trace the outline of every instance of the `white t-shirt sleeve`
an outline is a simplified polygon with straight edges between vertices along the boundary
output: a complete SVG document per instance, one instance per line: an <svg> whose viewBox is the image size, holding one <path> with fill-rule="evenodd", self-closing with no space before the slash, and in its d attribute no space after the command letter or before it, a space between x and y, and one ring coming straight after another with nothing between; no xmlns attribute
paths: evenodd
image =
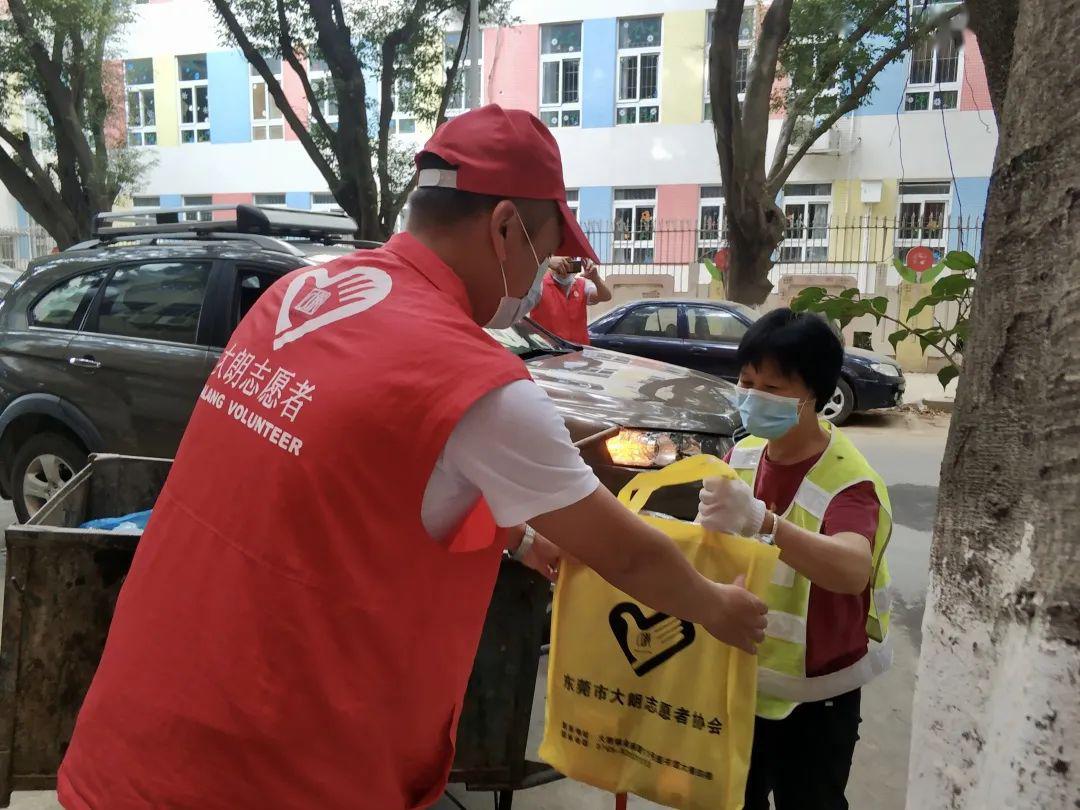
<svg viewBox="0 0 1080 810"><path fill-rule="evenodd" d="M499 527L519 526L537 516L569 506L592 494L601 484L573 445L564 421L544 392L533 381L521 380L496 389L473 404L453 430L437 462L425 490L421 518L430 535L442 540L455 528L480 494L485 498Z"/></svg>
<svg viewBox="0 0 1080 810"><path fill-rule="evenodd" d="M585 287L586 297L588 303L594 303L598 293L598 289L595 283L588 279L583 279Z"/></svg>

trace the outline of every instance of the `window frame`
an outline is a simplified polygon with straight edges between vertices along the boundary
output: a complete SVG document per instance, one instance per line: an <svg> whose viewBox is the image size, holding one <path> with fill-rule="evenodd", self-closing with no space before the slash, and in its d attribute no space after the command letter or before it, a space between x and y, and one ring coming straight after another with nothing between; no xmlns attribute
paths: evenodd
<svg viewBox="0 0 1080 810"><path fill-rule="evenodd" d="M580 222L579 216L580 196L580 189L576 188L565 188L567 206L573 214L576 221Z"/></svg>
<svg viewBox="0 0 1080 810"><path fill-rule="evenodd" d="M259 207L282 208L287 208L287 195L283 192L259 192L252 195L252 204ZM261 202L257 199L260 197L281 197L281 202Z"/></svg>
<svg viewBox="0 0 1080 810"><path fill-rule="evenodd" d="M469 64L467 48L462 54L459 70L458 79L461 83L460 96L461 106L455 106L450 103L456 100L457 91L448 97L445 115L447 120L468 111L468 88L466 83L467 71ZM448 46L447 37L456 34L460 38L465 32L459 29L443 30L443 80L445 84L447 72L453 62L453 51ZM483 36L480 36L478 65L482 77L483 73L484 55ZM485 82L481 81L479 91L479 102L482 107L484 103L484 86ZM456 42L453 48L457 47Z"/></svg>
<svg viewBox="0 0 1080 810"><path fill-rule="evenodd" d="M662 340L681 341L685 330L684 314L678 304L674 302L651 302L643 301L631 307L611 326L605 335L623 338L634 338L644 340ZM673 337L665 335L654 335L622 332L618 331L620 326L642 309L657 309L661 308L670 308L675 314L676 333Z"/></svg>
<svg viewBox="0 0 1080 810"><path fill-rule="evenodd" d="M156 121L156 101L152 58L146 58L124 60L125 82L125 123L127 134L127 145L132 147L157 146L158 136ZM127 84L127 67L129 62L145 61L150 64L150 83ZM131 125L132 116L131 98L133 94L139 99L139 125ZM154 110L154 124L146 124L146 100L147 93L152 101ZM153 143L145 142L148 135L153 137Z"/></svg>
<svg viewBox="0 0 1080 810"><path fill-rule="evenodd" d="M799 236L789 235L793 228L790 224L785 226L783 239L778 247L778 257L777 264L823 263L828 261L829 238L829 218L832 212L832 183L794 183L790 185L828 186L828 193L816 192L809 194L793 194L789 196L785 190L783 201L783 208L786 220L789 207L802 206L802 220L798 227L801 232ZM811 223L810 211L812 206L822 205L826 206L825 222L824 226ZM798 258L785 258L785 250L798 249ZM810 250L823 250L825 255L821 258L810 256ZM812 231L824 230L824 238L817 238L812 235Z"/></svg>
<svg viewBox="0 0 1080 810"><path fill-rule="evenodd" d="M334 213L344 213L344 211L338 203L332 192L326 191L315 191L311 193L311 209L313 212ZM330 202L316 202L316 195L322 195L325 194L330 198Z"/></svg>
<svg viewBox="0 0 1080 810"><path fill-rule="evenodd" d="M648 15L618 18L616 36L615 87L615 126L629 126L643 124L661 123L661 102L663 95L663 63L664 15ZM623 47L618 44L618 26L631 20L652 19L658 19L660 24L660 40L655 44L642 47ZM642 100L641 91L643 72L641 68L642 57L656 55L656 96ZM635 97L631 99L621 99L622 75L623 59L634 59L636 64ZM656 108L655 120L642 121L641 111L646 108ZM620 110L634 110L634 121L619 121Z"/></svg>
<svg viewBox="0 0 1080 810"><path fill-rule="evenodd" d="M738 100L740 104L745 100L746 85L748 81L749 67L753 57L753 51L756 44L757 20L757 4L749 5L744 4L743 17L748 11L752 13L751 25L752 35L747 38L742 37L743 27L740 23L740 37L738 43L740 61L746 54L745 65L740 62L736 64L737 74L741 67L744 74L741 81L742 89L738 91ZM703 111L703 121L711 121L711 91L709 77L709 62L712 39L712 23L715 13L715 9L708 9L706 15L706 25L703 66L704 76ZM737 90L740 81L737 76Z"/></svg>
<svg viewBox="0 0 1080 810"><path fill-rule="evenodd" d="M325 60L315 58L309 61L307 68L309 82L313 88L320 88L321 94L327 96L319 100L318 104L323 117L331 128L336 130L339 122L338 104L333 86L333 76ZM309 114L313 113L312 106L309 102Z"/></svg>
<svg viewBox="0 0 1080 810"><path fill-rule="evenodd" d="M182 207L210 205L213 205L213 197L209 194L199 194L195 195L182 195ZM184 222L207 222L212 221L212 211L205 211L185 212L181 213L180 220ZM206 202L194 201L195 199L202 200L206 200Z"/></svg>
<svg viewBox="0 0 1080 810"><path fill-rule="evenodd" d="M132 209L137 210L141 208L161 208L161 199L160 195L132 195ZM140 203L139 200L152 200L155 202L148 202Z"/></svg>
<svg viewBox="0 0 1080 810"><path fill-rule="evenodd" d="M701 262L706 256L711 259L719 249L727 246L725 215L725 201L721 185L704 185L699 187L698 221L697 234L697 261ZM716 228L705 229L705 208L718 208ZM706 195L706 191L714 189L719 192L719 196L712 194ZM705 233L711 233L716 235L707 237Z"/></svg>
<svg viewBox="0 0 1080 810"><path fill-rule="evenodd" d="M898 185L897 194L897 226L894 237L894 256L902 261L911 247L924 246L934 251L935 260L940 260L948 250L949 232L948 225L953 191L951 180L929 180L927 181L906 181ZM926 211L927 203L934 204L943 203L941 224L937 229L927 227ZM904 193L903 185L937 185L946 187L947 191L909 191ZM918 221L912 220L910 225L906 225L903 209L905 205L918 205ZM933 236L935 230L939 232Z"/></svg>
<svg viewBox="0 0 1080 810"><path fill-rule="evenodd" d="M910 51L905 62L906 76L904 103L904 113L926 112L937 113L950 110L959 110L961 102L964 64L964 45L956 45L950 37L949 42L954 44L956 65L955 78L946 82L939 81L941 43L931 35ZM929 61L930 69L930 80L915 82L913 77L918 49L928 44L932 49L932 56ZM949 93L955 93L955 103L950 106L935 106L940 96ZM917 96L926 97L926 107L912 107L912 99Z"/></svg>
<svg viewBox="0 0 1080 810"><path fill-rule="evenodd" d="M272 95L266 82L253 65L249 65L249 92L251 141L285 140L285 123L283 115ZM255 96L256 90L260 85L266 114L263 118L255 118ZM275 57L263 57L268 61L277 60L277 71L273 74L280 86L283 81L284 64L282 59ZM279 134L273 136L272 132L277 127ZM270 116L272 111L277 111L277 117ZM262 132L262 137L256 137L257 130Z"/></svg>
<svg viewBox="0 0 1080 810"><path fill-rule="evenodd" d="M208 307L213 305L210 293L215 287L217 277L221 271L222 261L205 257L169 257L147 258L115 263L100 269L105 271L106 277L98 286L92 301L84 316L79 332L83 335L103 339L140 342L200 349L206 349L210 344L213 318L206 318ZM162 263L189 263L210 265L198 319L195 330L194 343L141 336L116 334L98 331L100 310L106 290L117 272L129 268Z"/></svg>
<svg viewBox="0 0 1080 810"><path fill-rule="evenodd" d="M684 319L686 340L713 345L737 346L746 332L750 327L743 318L733 311L725 307L701 303L684 303L682 307L682 315ZM723 340L703 338L691 334L691 324L690 315L692 310L697 310L709 314L727 317L742 326L743 334L736 338Z"/></svg>
<svg viewBox="0 0 1080 810"><path fill-rule="evenodd" d="M46 330L53 332L80 333L87 321L88 315L93 308L100 292L110 275L110 267L95 266L72 274L53 284L37 295L30 301L24 312L28 329ZM49 295L61 287L75 280L93 275L100 275L96 286L88 289L76 308L76 313L69 326L62 327L43 325L34 319L34 310Z"/></svg>
<svg viewBox="0 0 1080 810"><path fill-rule="evenodd" d="M182 78L181 63L183 59L201 57L208 69L207 53L195 53L175 55L178 81L177 88L177 118L180 136L180 146L188 146L211 142L211 118L209 102L209 86L208 75L202 79L186 80ZM183 111L183 94L185 90L191 90L193 122L185 122ZM200 88L205 92L206 100L206 116L204 121L198 121L198 97ZM192 132L192 141L185 141L183 135L187 132ZM199 137L205 132L205 138Z"/></svg>
<svg viewBox="0 0 1080 810"><path fill-rule="evenodd" d="M622 187L613 190L612 245L611 265L655 264L655 228L657 204L657 191L655 187ZM618 213L620 209L632 211L631 217L632 229L629 233L629 238L619 238ZM651 209L649 221L648 239L637 239L638 234L646 232L637 230L642 218L640 209ZM621 199L616 198L619 192L647 190L654 192L648 197ZM628 250L627 259L623 260L617 257L622 250ZM643 258L639 253L648 251L648 258Z"/></svg>
<svg viewBox="0 0 1080 810"><path fill-rule="evenodd" d="M582 71L584 40L584 29L582 21L566 21L568 22L546 23L540 26L540 35L541 39L539 73L539 116L549 128L580 127L583 107L582 101L583 91L583 75ZM579 30L578 37L580 45L577 51L552 53L544 53L543 44L545 37L545 29L555 25L560 26L577 25ZM545 76L545 65L557 64L559 102L544 102ZM577 101L569 102L564 100L565 63L576 62L578 74L577 85ZM576 123L565 123L566 115L577 115ZM555 123L548 119L554 115Z"/></svg>

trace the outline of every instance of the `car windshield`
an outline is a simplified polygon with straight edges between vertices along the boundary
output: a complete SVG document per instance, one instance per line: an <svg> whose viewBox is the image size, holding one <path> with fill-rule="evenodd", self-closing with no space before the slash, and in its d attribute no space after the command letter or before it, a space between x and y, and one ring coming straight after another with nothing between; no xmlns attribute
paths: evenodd
<svg viewBox="0 0 1080 810"><path fill-rule="evenodd" d="M572 349L550 338L527 321L505 329L488 329L487 332L511 352L526 360L540 355L564 353Z"/></svg>
<svg viewBox="0 0 1080 810"><path fill-rule="evenodd" d="M750 307L743 304L732 302L728 302L727 305L732 309L738 312L747 318L750 322L754 322L760 317L760 313Z"/></svg>

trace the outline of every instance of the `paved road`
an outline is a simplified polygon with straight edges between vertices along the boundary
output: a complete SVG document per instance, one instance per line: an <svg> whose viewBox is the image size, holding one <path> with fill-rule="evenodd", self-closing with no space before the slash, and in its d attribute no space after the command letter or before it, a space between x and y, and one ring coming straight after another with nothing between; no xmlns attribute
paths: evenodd
<svg viewBox="0 0 1080 810"><path fill-rule="evenodd" d="M895 662L893 669L864 690L863 707L864 722L848 794L853 809L903 810L908 754L910 714L927 576L927 568L939 470L948 425L947 418L896 414L857 416L845 429L889 485L897 524L889 551L889 561L898 597L894 611ZM597 810L614 806L610 795L575 783L563 781L517 794L515 804L517 810ZM17 793L11 806L17 810L54 810L58 807L52 793ZM534 758L543 727L543 672L537 685L530 749ZM489 794L469 794L455 785L450 792L469 810L488 810L493 804ZM15 520L8 502L0 501L0 526ZM633 798L629 807L639 810L658 806ZM454 810L456 804L446 799L435 810Z"/></svg>

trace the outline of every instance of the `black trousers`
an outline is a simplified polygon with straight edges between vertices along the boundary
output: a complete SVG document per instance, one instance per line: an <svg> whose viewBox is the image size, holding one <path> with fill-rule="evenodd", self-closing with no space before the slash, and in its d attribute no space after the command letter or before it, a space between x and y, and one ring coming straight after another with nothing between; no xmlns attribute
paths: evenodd
<svg viewBox="0 0 1080 810"><path fill-rule="evenodd" d="M860 723L861 689L828 700L798 705L787 718L780 720L756 719L751 761L745 799L745 810L770 810L769 795L772 794L775 810L847 810L848 803L844 795Z"/></svg>

